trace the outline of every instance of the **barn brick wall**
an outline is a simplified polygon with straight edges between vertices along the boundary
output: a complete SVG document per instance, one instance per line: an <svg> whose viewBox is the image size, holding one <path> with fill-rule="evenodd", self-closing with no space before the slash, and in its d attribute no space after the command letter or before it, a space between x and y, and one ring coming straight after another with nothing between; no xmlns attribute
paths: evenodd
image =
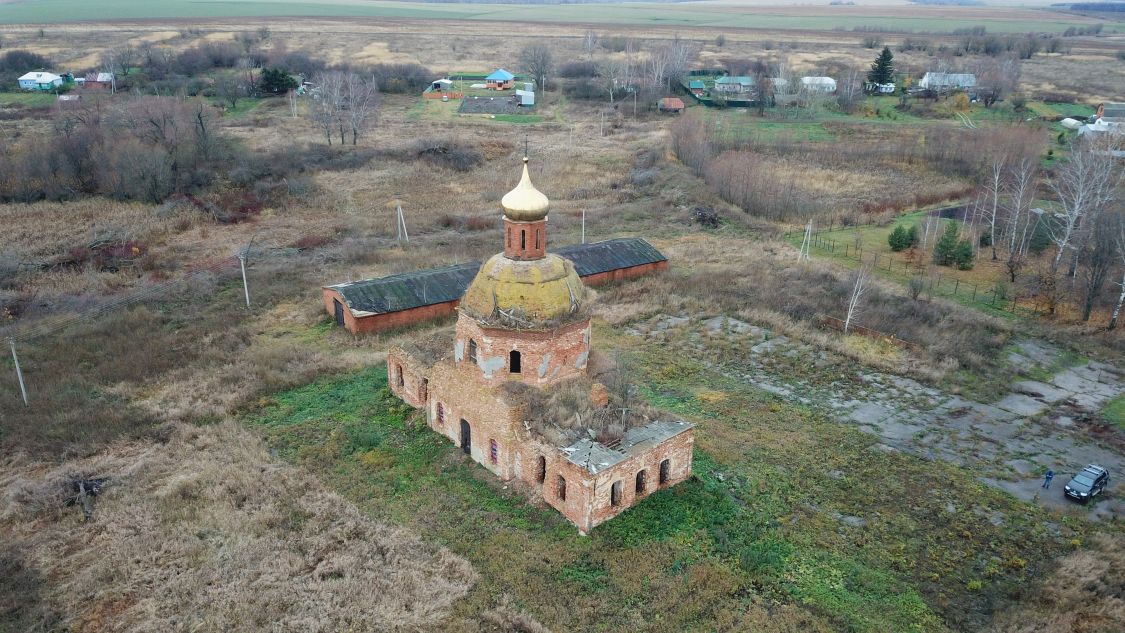
<svg viewBox="0 0 1125 633"><path fill-rule="evenodd" d="M334 305L333 300L339 300L344 307L344 327L354 334L370 333L408 326L423 322L442 318L455 313L460 300L458 300L387 313L356 317L352 313L338 291L330 288L323 288L323 296L326 312L335 319ZM594 286L631 279L668 269L668 261L661 261L642 265L612 270L582 277L585 284Z"/></svg>
<svg viewBox="0 0 1125 633"><path fill-rule="evenodd" d="M471 339L477 343L477 362L482 378L492 384L500 384L506 380L517 379L530 385L543 386L585 373L590 347L591 328L589 318L554 330L537 331L531 330L511 330L483 327L474 318L462 314L457 321L454 357L456 362L467 364ZM509 358L512 350L520 352L521 374L510 374Z"/></svg>

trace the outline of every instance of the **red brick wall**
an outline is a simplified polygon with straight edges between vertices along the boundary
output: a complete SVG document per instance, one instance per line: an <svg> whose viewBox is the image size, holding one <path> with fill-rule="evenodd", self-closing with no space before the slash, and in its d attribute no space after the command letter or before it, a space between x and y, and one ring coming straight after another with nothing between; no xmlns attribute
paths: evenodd
<svg viewBox="0 0 1125 633"><path fill-rule="evenodd" d="M534 222L515 222L504 217L504 253L507 258L517 260L542 259L546 253L547 238L546 221L542 220Z"/></svg>
<svg viewBox="0 0 1125 633"><path fill-rule="evenodd" d="M419 369L411 359L402 354L401 350L396 349L389 351L387 361L388 383L392 392L406 403L416 408L424 408L428 399L428 372Z"/></svg>
<svg viewBox="0 0 1125 633"><path fill-rule="evenodd" d="M591 496L591 502L589 523L591 528L619 514L654 492L674 485L687 479L691 474L694 439L694 429L689 429L637 455L633 455L619 464L597 474L597 480ZM664 459L670 459L669 480L664 484L659 484L659 464ZM613 482L622 481L622 494L619 505L615 506L611 504L611 491ZM638 495L635 484L637 472L646 470L646 490Z"/></svg>
<svg viewBox="0 0 1125 633"><path fill-rule="evenodd" d="M583 277L583 281L588 285L594 286L639 277L668 269L668 261L661 261L635 266L612 270Z"/></svg>
<svg viewBox="0 0 1125 633"><path fill-rule="evenodd" d="M430 398L427 415L431 428L451 439L456 446L461 446L461 420L468 422L471 430L471 457L504 480L516 477L518 456L517 429L522 428L517 411L495 394L484 381L473 377L471 368L443 360L433 367L429 384ZM490 443L493 439L497 445L497 459L495 463L491 460ZM444 424L438 419L437 404L442 404Z"/></svg>
<svg viewBox="0 0 1125 633"><path fill-rule="evenodd" d="M470 339L477 343L477 362L481 377L493 385L515 378L528 384L542 386L585 373L590 346L590 325L588 319L549 331L515 330L482 327L473 317L463 314L457 320L454 359L468 366ZM510 373L510 352L514 350L520 352L521 373L517 375Z"/></svg>

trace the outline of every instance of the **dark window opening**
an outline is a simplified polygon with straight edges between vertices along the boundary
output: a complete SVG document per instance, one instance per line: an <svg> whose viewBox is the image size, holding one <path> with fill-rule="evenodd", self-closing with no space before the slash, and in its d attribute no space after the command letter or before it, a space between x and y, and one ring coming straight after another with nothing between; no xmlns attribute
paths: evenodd
<svg viewBox="0 0 1125 633"><path fill-rule="evenodd" d="M635 489L636 493L643 493L646 489L646 470L642 470L637 473L636 478L636 484Z"/></svg>
<svg viewBox="0 0 1125 633"><path fill-rule="evenodd" d="M397 383L399 387L403 387L405 382L404 378L403 369L401 365L397 365Z"/></svg>
<svg viewBox="0 0 1125 633"><path fill-rule="evenodd" d="M345 324L344 308L343 307L339 300L333 299L334 307L334 313L335 319L337 326L343 327Z"/></svg>
<svg viewBox="0 0 1125 633"><path fill-rule="evenodd" d="M440 424L444 425L445 421L445 412L442 402L437 402L436 409L437 419Z"/></svg>
<svg viewBox="0 0 1125 633"><path fill-rule="evenodd" d="M564 501L566 500L566 481L564 477L558 476L558 482L557 491L559 500Z"/></svg>
<svg viewBox="0 0 1125 633"><path fill-rule="evenodd" d="M545 481L546 473L546 458L543 456L538 456L538 466L537 479L538 483L542 483Z"/></svg>
<svg viewBox="0 0 1125 633"><path fill-rule="evenodd" d="M509 365L510 373L517 374L521 373L521 352L514 350L510 352Z"/></svg>
<svg viewBox="0 0 1125 633"><path fill-rule="evenodd" d="M419 390L419 397L420 401L425 402L428 398L428 379L423 377Z"/></svg>
<svg viewBox="0 0 1125 633"><path fill-rule="evenodd" d="M490 460L492 464L498 464L498 445L495 439L490 439Z"/></svg>
<svg viewBox="0 0 1125 633"><path fill-rule="evenodd" d="M538 250L540 247L541 236L541 232L538 228L536 231L535 242L535 248Z"/></svg>
<svg viewBox="0 0 1125 633"><path fill-rule="evenodd" d="M670 477L670 459L665 459L660 463L659 472L659 483L663 485L669 481Z"/></svg>
<svg viewBox="0 0 1125 633"><path fill-rule="evenodd" d="M611 506L619 506L621 503L622 485L622 481L617 481L612 484L611 489Z"/></svg>
<svg viewBox="0 0 1125 633"><path fill-rule="evenodd" d="M468 359L471 363L476 364L477 362L477 345L474 339L470 339L469 344L469 350Z"/></svg>
<svg viewBox="0 0 1125 633"><path fill-rule="evenodd" d="M471 428L469 424L466 420L462 419L460 423L461 439L461 447L464 453L471 455Z"/></svg>
<svg viewBox="0 0 1125 633"><path fill-rule="evenodd" d="M521 229L521 233L520 248L522 249L526 249L526 230Z"/></svg>
<svg viewBox="0 0 1125 633"><path fill-rule="evenodd" d="M510 248L512 245L512 231L511 227L507 227L507 246Z"/></svg>

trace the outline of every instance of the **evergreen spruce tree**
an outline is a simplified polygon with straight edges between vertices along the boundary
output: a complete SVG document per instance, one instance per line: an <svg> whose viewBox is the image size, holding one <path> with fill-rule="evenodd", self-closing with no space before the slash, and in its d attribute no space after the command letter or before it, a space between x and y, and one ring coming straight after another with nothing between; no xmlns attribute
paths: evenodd
<svg viewBox="0 0 1125 633"><path fill-rule="evenodd" d="M959 241L957 222L949 221L942 236L934 246L933 255L933 260L936 265L948 266L953 264Z"/></svg>
<svg viewBox="0 0 1125 633"><path fill-rule="evenodd" d="M894 75L893 55L889 47L885 46L873 63L870 70L867 75L868 82L878 84L882 84L893 83Z"/></svg>
<svg viewBox="0 0 1125 633"><path fill-rule="evenodd" d="M907 233L901 225L896 225L888 237L888 243L892 251L897 252L904 250L908 245L909 238Z"/></svg>
<svg viewBox="0 0 1125 633"><path fill-rule="evenodd" d="M917 246L919 242L919 235L918 226L915 224L910 227L907 232L907 246L908 248Z"/></svg>
<svg viewBox="0 0 1125 633"><path fill-rule="evenodd" d="M960 270L969 270L973 268L974 261L974 253L972 244L970 240L965 239L958 242L953 254L953 262Z"/></svg>

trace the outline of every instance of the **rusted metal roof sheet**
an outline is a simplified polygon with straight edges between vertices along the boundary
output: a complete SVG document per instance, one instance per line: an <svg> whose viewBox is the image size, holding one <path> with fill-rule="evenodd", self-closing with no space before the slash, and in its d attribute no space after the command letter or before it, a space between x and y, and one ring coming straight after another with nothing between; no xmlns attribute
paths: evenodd
<svg viewBox="0 0 1125 633"><path fill-rule="evenodd" d="M357 316L391 313L460 299L480 268L481 262L470 262L447 267L402 273L385 277L331 285L325 287L338 291L343 298L346 306ZM666 257L643 238L619 238L595 243L573 245L557 249L555 253L573 262L577 273L583 277L625 268L666 261Z"/></svg>

